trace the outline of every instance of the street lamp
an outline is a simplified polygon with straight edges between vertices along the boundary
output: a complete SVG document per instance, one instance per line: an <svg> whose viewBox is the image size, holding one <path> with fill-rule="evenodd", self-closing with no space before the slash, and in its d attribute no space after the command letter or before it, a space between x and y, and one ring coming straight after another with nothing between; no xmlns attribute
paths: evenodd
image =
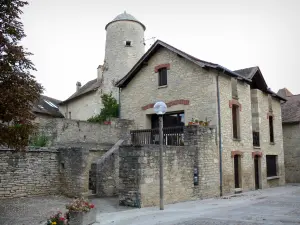
<svg viewBox="0 0 300 225"><path fill-rule="evenodd" d="M161 101L155 103L154 108L155 113L159 116L159 129L160 155L160 210L164 210L163 195L163 156L163 116L165 113L167 109L167 107L165 103Z"/></svg>

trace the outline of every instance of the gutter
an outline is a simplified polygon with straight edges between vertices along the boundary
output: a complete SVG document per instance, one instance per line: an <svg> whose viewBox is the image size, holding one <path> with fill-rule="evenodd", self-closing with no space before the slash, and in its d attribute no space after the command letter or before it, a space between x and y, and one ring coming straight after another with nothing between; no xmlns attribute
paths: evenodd
<svg viewBox="0 0 300 225"><path fill-rule="evenodd" d="M118 118L121 119L121 102L120 97L121 93L120 95L121 91L121 89L119 86L118 91L119 89L119 94L118 99L119 97L118 111Z"/></svg>
<svg viewBox="0 0 300 225"><path fill-rule="evenodd" d="M223 173L222 168L222 141L221 124L221 119L220 98L219 81L219 73L218 73L216 78L217 96L218 114L218 126L219 130L218 135L219 133L219 163L220 185L220 197L224 196L223 195L223 189L222 184L223 182L222 177ZM223 69L223 73L225 72Z"/></svg>

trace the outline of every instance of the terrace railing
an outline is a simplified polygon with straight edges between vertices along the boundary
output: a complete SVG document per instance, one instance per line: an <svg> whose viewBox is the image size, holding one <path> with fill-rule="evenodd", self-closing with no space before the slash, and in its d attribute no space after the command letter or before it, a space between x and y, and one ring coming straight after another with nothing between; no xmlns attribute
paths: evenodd
<svg viewBox="0 0 300 225"><path fill-rule="evenodd" d="M130 130L131 136L131 140L132 144L136 145L159 144L159 128L154 129ZM177 146L184 145L183 138L184 128L183 126L180 126L176 127L169 127L163 128L163 145L173 145Z"/></svg>

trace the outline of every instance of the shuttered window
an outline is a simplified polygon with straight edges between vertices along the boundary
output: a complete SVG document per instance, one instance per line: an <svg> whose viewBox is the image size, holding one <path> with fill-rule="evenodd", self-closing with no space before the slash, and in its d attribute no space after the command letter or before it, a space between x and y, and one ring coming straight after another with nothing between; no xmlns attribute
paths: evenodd
<svg viewBox="0 0 300 225"><path fill-rule="evenodd" d="M159 72L158 77L158 85L161 86L167 85L167 68L162 68L157 72Z"/></svg>

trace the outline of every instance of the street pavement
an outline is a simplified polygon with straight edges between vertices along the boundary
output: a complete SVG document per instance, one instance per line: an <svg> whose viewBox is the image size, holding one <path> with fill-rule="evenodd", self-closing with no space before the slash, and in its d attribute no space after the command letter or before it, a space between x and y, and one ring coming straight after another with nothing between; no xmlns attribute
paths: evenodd
<svg viewBox="0 0 300 225"><path fill-rule="evenodd" d="M238 195L214 199L210 199L173 204L165 206L165 210L162 211L157 207L146 208L130 210L119 212L103 213L99 213L97 217L97 225L182 225L264 225L295 224L300 225L300 185L295 184L286 186L248 192Z"/></svg>

